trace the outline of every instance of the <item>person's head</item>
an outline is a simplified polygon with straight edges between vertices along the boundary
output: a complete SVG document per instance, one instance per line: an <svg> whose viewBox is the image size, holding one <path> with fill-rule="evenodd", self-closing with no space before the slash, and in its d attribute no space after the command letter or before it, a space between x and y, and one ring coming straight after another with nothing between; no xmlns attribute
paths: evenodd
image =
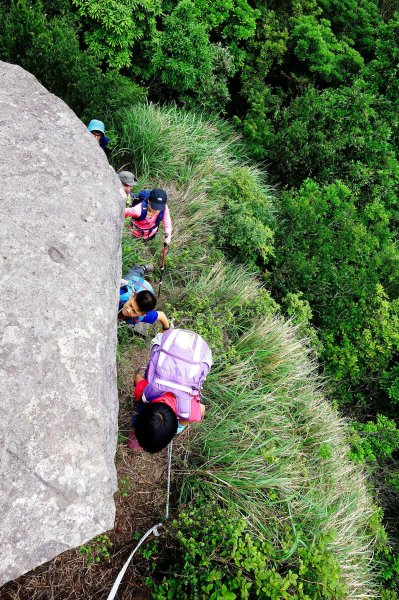
<svg viewBox="0 0 399 600"><path fill-rule="evenodd" d="M130 318L144 316L156 307L156 298L154 294L147 290L142 290L136 294L132 294L128 301L123 305L122 312L123 316Z"/></svg>
<svg viewBox="0 0 399 600"><path fill-rule="evenodd" d="M123 171L118 174L121 182L126 194L128 195L131 191L133 186L137 185L137 181L134 174L130 172L126 171Z"/></svg>
<svg viewBox="0 0 399 600"><path fill-rule="evenodd" d="M159 402L154 402L146 404L137 416L134 427L137 440L142 448L146 451L152 453L158 452L167 446L176 434L178 425L178 420L176 415L172 409L166 404Z"/></svg>
<svg viewBox="0 0 399 600"><path fill-rule="evenodd" d="M103 122L99 120L93 119L92 119L87 127L88 131L91 133L98 143L102 141L105 136L105 127Z"/></svg>
<svg viewBox="0 0 399 600"><path fill-rule="evenodd" d="M148 205L152 212L158 212L165 209L167 202L167 192L162 189L153 189L150 193L148 200Z"/></svg>

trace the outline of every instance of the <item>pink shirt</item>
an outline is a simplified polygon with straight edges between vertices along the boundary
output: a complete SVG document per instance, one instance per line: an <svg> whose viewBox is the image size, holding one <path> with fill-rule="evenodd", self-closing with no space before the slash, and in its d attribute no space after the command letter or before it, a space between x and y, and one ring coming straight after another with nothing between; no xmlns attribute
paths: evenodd
<svg viewBox="0 0 399 600"><path fill-rule="evenodd" d="M151 226L155 225L156 219L158 213L151 215L147 211L147 218L141 221L138 220L140 216L142 209L141 203L131 208L126 208L124 214L125 218L130 217L135 221L136 221L138 226L142 226L144 229L151 228ZM170 236L172 232L172 223L168 206L166 204L163 217L162 222L165 234ZM149 235L141 235L141 233L133 228L131 228L133 236L146 238ZM151 233L151 238L154 234L154 229Z"/></svg>

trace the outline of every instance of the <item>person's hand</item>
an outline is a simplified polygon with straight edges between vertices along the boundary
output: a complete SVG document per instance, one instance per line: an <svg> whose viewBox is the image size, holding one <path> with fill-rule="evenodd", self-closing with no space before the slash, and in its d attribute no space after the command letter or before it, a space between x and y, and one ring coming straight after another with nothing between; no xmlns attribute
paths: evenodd
<svg viewBox="0 0 399 600"><path fill-rule="evenodd" d="M169 234L165 234L164 239L164 243L167 245L169 245L171 241L171 235Z"/></svg>
<svg viewBox="0 0 399 600"><path fill-rule="evenodd" d="M135 387L140 381L144 379L143 375L142 374L142 369L136 369L134 374L133 381Z"/></svg>

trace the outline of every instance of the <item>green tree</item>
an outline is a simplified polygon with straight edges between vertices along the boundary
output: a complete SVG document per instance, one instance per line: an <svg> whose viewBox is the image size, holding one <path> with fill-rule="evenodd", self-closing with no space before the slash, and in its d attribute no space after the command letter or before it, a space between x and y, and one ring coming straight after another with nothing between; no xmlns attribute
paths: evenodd
<svg viewBox="0 0 399 600"><path fill-rule="evenodd" d="M75 17L71 14L64 14L58 17L48 18L41 3L28 0L11 0L8 6L4 4L0 9L0 56L2 60L19 64L36 76L45 87L60 97L83 119L89 119L94 115L105 118L106 112L143 100L146 93L130 80L115 72L102 73L96 61L91 55L80 49Z"/></svg>
<svg viewBox="0 0 399 600"><path fill-rule="evenodd" d="M164 30L159 33L154 43L152 54L151 63L154 75L158 76L166 89L169 97L176 95L187 105L199 105L213 111L223 110L229 96L227 84L227 80L234 72L234 65L229 49L219 44L210 43L209 36L209 25L201 19L201 11L192 0L180 0L172 12L163 19Z"/></svg>
<svg viewBox="0 0 399 600"><path fill-rule="evenodd" d="M383 389L382 378L393 366L399 347L399 275L395 267L399 258L393 234L389 229L388 213L378 201L363 207L357 205L357 195L340 181L324 186L307 179L298 191L288 191L281 194L280 223L276 237L276 255L273 282L280 298L290 291L301 292L310 305L313 313L313 322L319 329L323 350L322 354L328 374L337 384L337 393L342 400L359 400L364 403L380 397ZM390 297L386 291L387 287L392 292Z"/></svg>
<svg viewBox="0 0 399 600"><path fill-rule="evenodd" d="M396 13L388 23L384 24L379 27L378 36L375 49L375 59L371 61L366 70L365 75L370 84L382 97L384 101L384 116L391 126L393 131L393 141L397 153L399 150L399 13Z"/></svg>
<svg viewBox="0 0 399 600"><path fill-rule="evenodd" d="M350 457L354 460L358 462L370 461L375 463L380 457L391 458L393 453L399 449L399 431L395 422L382 415L378 414L376 421L367 421L366 423L354 422L350 426L351 436L350 440L351 446Z"/></svg>
<svg viewBox="0 0 399 600"><path fill-rule="evenodd" d="M220 203L223 213L221 225L217 229L217 242L230 251L236 258L253 266L267 264L274 251L273 244L273 233L271 227L274 222L273 208L270 203L270 199L266 193L262 193L262 189L256 182L249 169L241 168L232 172L230 176L222 178L215 186L213 193Z"/></svg>
<svg viewBox="0 0 399 600"><path fill-rule="evenodd" d="M254 35L256 27L256 22L259 16L260 12L249 4L247 0L217 0L211 3L206 0L194 0L196 7L200 10L201 20L205 23L212 34L212 38L216 38L220 42L228 47L234 58L236 67L241 66L245 58L246 50L245 46L242 42L250 40Z"/></svg>
<svg viewBox="0 0 399 600"><path fill-rule="evenodd" d="M331 23L325 19L318 20L312 15L302 15L291 19L292 29L290 37L294 56L307 65L310 73L314 73L323 81L329 82L333 81L342 82L346 80L361 69L363 62L362 56L345 41L337 39L331 29Z"/></svg>
<svg viewBox="0 0 399 600"><path fill-rule="evenodd" d="M288 107L277 114L272 124L276 133L273 139L274 145L268 149L267 154L280 181L289 186L299 186L305 178L310 177L321 182L330 182L337 178L349 182L352 188L369 196L377 195L382 198L386 207L394 209L397 204L394 187L399 177L398 163L391 140L392 129L384 116L384 101L372 91L367 90L368 84L363 80L357 80L354 85L320 91L312 86L301 96L292 101ZM376 186L382 187L376 194Z"/></svg>
<svg viewBox="0 0 399 600"><path fill-rule="evenodd" d="M85 42L93 56L106 63L108 67L118 70L131 64L133 53L133 48L136 42L143 40L154 35L156 23L155 19L160 13L160 0L71 0L77 8L79 17L84 25L84 36Z"/></svg>
<svg viewBox="0 0 399 600"><path fill-rule="evenodd" d="M378 4L375 0L318 0L318 4L322 10L323 17L330 21L332 29L337 36L349 40L363 56L370 56L373 54L376 41L378 34L378 28L381 22L381 17Z"/></svg>

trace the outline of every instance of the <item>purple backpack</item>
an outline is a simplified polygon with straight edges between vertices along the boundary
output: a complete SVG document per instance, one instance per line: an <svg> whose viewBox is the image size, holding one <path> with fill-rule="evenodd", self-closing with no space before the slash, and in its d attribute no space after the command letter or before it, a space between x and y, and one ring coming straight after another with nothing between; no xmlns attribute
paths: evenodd
<svg viewBox="0 0 399 600"><path fill-rule="evenodd" d="M212 365L212 354L210 348L201 336L189 330L171 329L166 332L154 338L147 370L146 377L149 382L143 392L143 401L148 403L167 391L172 393L177 397L178 418L189 419L191 412L191 402L193 398L199 398L202 385Z"/></svg>

